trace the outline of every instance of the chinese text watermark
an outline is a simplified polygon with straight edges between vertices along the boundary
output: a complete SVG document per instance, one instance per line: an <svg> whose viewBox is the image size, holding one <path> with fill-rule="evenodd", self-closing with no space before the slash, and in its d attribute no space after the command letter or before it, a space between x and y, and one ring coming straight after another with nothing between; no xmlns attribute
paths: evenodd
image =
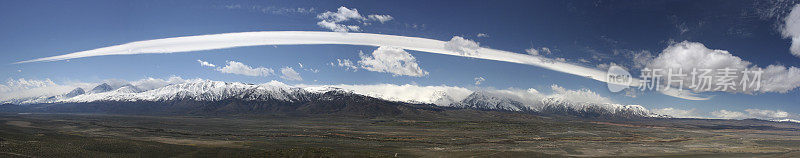
<svg viewBox="0 0 800 158"><path fill-rule="evenodd" d="M649 90L667 90L671 88L675 88L680 91L686 88L696 91L758 91L761 87L761 77L764 71L760 68L754 69L735 69L731 68L709 69L703 69L693 68L690 70L685 70L681 68L665 69L658 69L642 68L637 83L628 71L618 66L611 66L608 71L606 80L610 91L615 92L621 91L632 86L642 91Z"/></svg>

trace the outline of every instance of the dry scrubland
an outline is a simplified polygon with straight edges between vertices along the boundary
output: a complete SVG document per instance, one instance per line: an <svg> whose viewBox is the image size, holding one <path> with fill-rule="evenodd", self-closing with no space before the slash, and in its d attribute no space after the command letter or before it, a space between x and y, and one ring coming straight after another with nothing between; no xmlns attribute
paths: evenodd
<svg viewBox="0 0 800 158"><path fill-rule="evenodd" d="M800 125L792 123L775 123L755 120L735 121L679 119L623 120L607 120L603 121L557 116L546 116L490 111L454 110L441 115L405 117L367 117L332 115L298 115L218 116L150 116L71 114L0 114L0 157L194 157L198 156L219 157L262 157L266 156L313 157L462 157L466 156L493 157L499 156L516 157L652 156L699 157L800 157Z"/></svg>

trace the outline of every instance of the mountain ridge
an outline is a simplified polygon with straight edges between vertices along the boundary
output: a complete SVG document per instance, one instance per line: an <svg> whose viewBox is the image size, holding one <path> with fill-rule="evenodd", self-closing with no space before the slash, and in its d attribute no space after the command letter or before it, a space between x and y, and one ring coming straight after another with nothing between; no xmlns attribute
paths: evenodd
<svg viewBox="0 0 800 158"><path fill-rule="evenodd" d="M443 91L435 93L436 101L432 103L400 101L392 101L398 98L386 99L393 96L380 96L359 94L352 90L331 86L317 86L299 87L291 86L275 81L262 84L252 84L195 79L183 83L166 85L162 87L143 91L132 85L124 85L116 89L110 89L106 83L97 86L87 93L79 94L82 89L78 88L64 95L37 98L23 101L15 101L23 106L33 104L50 109L51 112L103 112L89 108L105 109L110 112L132 113L128 111L140 110L154 112L145 108L161 109L166 111L190 113L253 113L286 111L308 113L343 113L370 116L400 114L398 107L405 108L412 107L434 109L442 107L462 108L482 110L490 110L571 115L586 117L622 117L626 118L655 116L643 107L636 105L604 104L588 103L575 103L553 98L545 98L538 102L534 102L529 98L512 97L488 91L475 91L464 99L457 101ZM131 107L127 109L120 107L109 107L113 105L125 105ZM369 114L370 110L376 114ZM15 102L4 102L14 104ZM87 108L78 107L82 105ZM200 108L193 109L187 107Z"/></svg>

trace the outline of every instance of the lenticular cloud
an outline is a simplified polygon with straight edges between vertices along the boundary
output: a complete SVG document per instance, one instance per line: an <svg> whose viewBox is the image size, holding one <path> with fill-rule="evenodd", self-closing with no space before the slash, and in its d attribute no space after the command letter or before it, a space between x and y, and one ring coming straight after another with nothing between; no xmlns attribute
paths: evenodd
<svg viewBox="0 0 800 158"><path fill-rule="evenodd" d="M476 53L465 54L445 47L446 41L423 38L365 33L349 33L302 31L266 31L262 32L245 32L179 37L140 41L61 55L18 62L22 63L56 61L69 59L110 55L121 55L186 52L250 46L273 45L296 45L329 44L376 46L389 46L409 50L475 58L502 61L539 66L558 71L592 78L601 81L605 81L605 73L598 70L556 61L545 58L486 48L476 48Z"/></svg>
<svg viewBox="0 0 800 158"><path fill-rule="evenodd" d="M178 37L140 41L90 50L49 57L17 62L17 63L44 62L97 56L114 55L121 55L186 52L251 46L272 45L298 45L331 44L375 46L388 46L408 50L483 59L500 61L530 65L589 78L600 81L606 82L606 72L538 56L534 56L487 48L479 47L469 50L476 50L472 53L464 53L448 46L448 42L432 39L402 36L365 33L352 33L305 31L264 31L260 32L244 32ZM694 97L687 93L676 95L672 93L664 93L669 95L686 99L698 100L703 98ZM639 82L633 81L634 87ZM450 41L450 43L459 41Z"/></svg>

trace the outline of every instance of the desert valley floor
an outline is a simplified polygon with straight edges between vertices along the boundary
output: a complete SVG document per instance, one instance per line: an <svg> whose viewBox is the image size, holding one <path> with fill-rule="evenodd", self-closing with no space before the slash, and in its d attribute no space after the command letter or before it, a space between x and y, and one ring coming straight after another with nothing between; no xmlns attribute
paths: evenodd
<svg viewBox="0 0 800 158"><path fill-rule="evenodd" d="M0 115L0 157L79 157L83 156L100 157L265 157L428 157L493 157L497 156L514 157L584 157L609 156L710 157L800 157L800 125L795 123L779 123L757 120L650 119L644 120L615 120L601 121L559 116L542 116L508 112L465 110L448 110L445 114L418 117L371 117L324 115L195 116L138 116L130 115L7 113Z"/></svg>

